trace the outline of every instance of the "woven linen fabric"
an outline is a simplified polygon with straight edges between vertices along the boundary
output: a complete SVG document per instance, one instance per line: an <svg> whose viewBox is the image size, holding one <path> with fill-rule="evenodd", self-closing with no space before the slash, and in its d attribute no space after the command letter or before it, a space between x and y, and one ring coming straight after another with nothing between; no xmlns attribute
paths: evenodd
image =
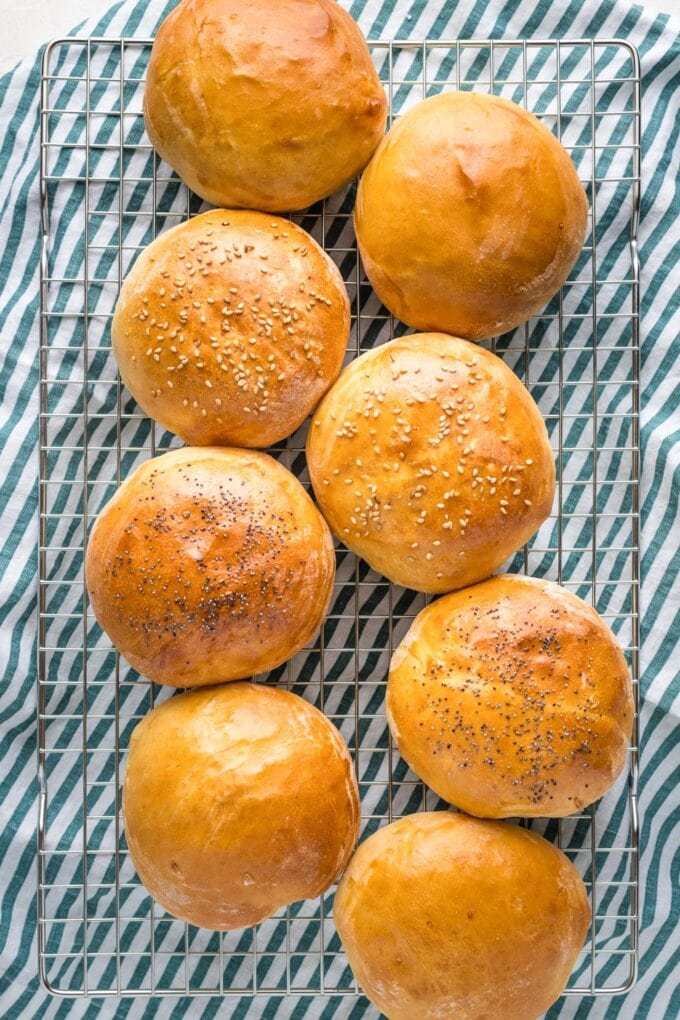
<svg viewBox="0 0 680 1020"><path fill-rule="evenodd" d="M677 932L680 919L679 717L680 713L680 613L678 501L680 486L680 346L678 197L680 90L680 36L673 22L624 3L548 3L418 0L367 0L350 6L367 37L408 39L624 38L638 46L642 69L642 200L639 234L641 276L642 618L640 785L641 847L641 925L639 982L624 996L561 998L548 1017L675 1019L680 999ZM114 999L53 998L38 984L36 930L36 824L38 812L36 694L38 495L38 434L40 210L38 181L40 57L0 79L0 318L3 342L0 348L1 511L0 590L2 685L0 692L0 842L2 865L0 931L0 1015L10 1018L80 1016L313 1017L375 1017L378 1013L362 998L334 995L322 998L285 997ZM174 3L144 0L120 4L99 21L80 26L77 35L147 38ZM73 264L80 249L71 236L75 219L67 204L57 228ZM51 800L70 804L78 795L67 775ZM89 744L96 747L96 728Z"/></svg>

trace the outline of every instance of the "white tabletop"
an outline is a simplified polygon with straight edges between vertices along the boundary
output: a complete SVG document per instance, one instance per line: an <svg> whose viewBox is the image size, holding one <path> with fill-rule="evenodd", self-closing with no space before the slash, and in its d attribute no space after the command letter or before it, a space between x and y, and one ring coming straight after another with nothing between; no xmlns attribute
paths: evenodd
<svg viewBox="0 0 680 1020"><path fill-rule="evenodd" d="M66 32L86 18L100 14L111 6L112 0L0 0L0 74L10 69L22 58L36 51L41 44ZM642 0L645 6L656 12L669 13L680 16L680 0Z"/></svg>

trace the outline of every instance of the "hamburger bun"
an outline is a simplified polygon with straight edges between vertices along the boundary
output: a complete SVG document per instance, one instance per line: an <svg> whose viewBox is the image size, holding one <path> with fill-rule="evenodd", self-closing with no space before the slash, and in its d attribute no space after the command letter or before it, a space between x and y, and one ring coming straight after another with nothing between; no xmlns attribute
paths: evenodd
<svg viewBox="0 0 680 1020"><path fill-rule="evenodd" d="M170 913L195 925L216 930L230 930L253 925L294 901L318 896L325 891L345 865L357 840L359 819L358 791L348 747L337 730L320 711L295 695L284 690L242 682L178 695L153 709L133 731L124 782L123 809L126 839L135 867L148 892Z"/></svg>
<svg viewBox="0 0 680 1020"><path fill-rule="evenodd" d="M574 165L562 145L536 117L503 98L471 92L444 93L422 101L399 118L377 150L360 182L355 210L355 228L366 273L381 301L395 316L418 330L440 330L474 340L511 330L542 308L564 283L581 250L586 235L588 203Z"/></svg>
<svg viewBox="0 0 680 1020"><path fill-rule="evenodd" d="M634 706L630 676L622 651L599 615L579 598L552 582L506 574L434 601L420 613L392 657L387 694L387 720L402 757L439 796L470 814L495 818L518 816L564 816L581 810L609 790L623 768L632 732Z"/></svg>
<svg viewBox="0 0 680 1020"><path fill-rule="evenodd" d="M173 167L192 190L212 205L251 208L277 212L303 209L349 182L366 164L384 133L387 101L360 30L350 15L333 0L183 0L162 23L152 48L144 98L144 114L148 136L164 160Z"/></svg>
<svg viewBox="0 0 680 1020"><path fill-rule="evenodd" d="M335 897L334 920L352 970L365 995L390 1020L537 1020L562 993L585 939L590 919L589 899L579 874L563 853L536 834L507 823L482 821L446 811L410 815L380 829L360 846L346 870Z"/></svg>
<svg viewBox="0 0 680 1020"><path fill-rule="evenodd" d="M269 214L239 210L212 210L163 233L142 252L122 286L112 325L112 341L122 380L143 410L190 445L270 446L295 432L340 372L349 335L350 313L347 294L337 267L309 235L297 225Z"/></svg>
<svg viewBox="0 0 680 1020"><path fill-rule="evenodd" d="M292 656L314 636L326 614L334 583L335 560L333 542L326 524L300 483L282 465L260 452L220 448L184 448L145 462L126 479L102 512L92 529L86 553L87 590L97 621L129 664L151 680L177 687L191 687L242 678L273 669Z"/></svg>
<svg viewBox="0 0 680 1020"><path fill-rule="evenodd" d="M550 513L554 490L553 457L544 422L528 391L499 357L463 340L441 334L416 334L394 340L362 355L348 366L316 410L307 443L309 471L318 502L333 532L374 569L398 584L421 591L439 593L469 585L488 576L531 537Z"/></svg>

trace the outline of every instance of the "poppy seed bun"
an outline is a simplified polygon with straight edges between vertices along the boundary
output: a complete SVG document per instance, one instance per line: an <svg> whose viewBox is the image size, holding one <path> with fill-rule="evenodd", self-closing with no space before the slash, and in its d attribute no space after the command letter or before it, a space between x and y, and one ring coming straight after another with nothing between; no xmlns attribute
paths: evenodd
<svg viewBox="0 0 680 1020"><path fill-rule="evenodd" d="M273 669L292 656L314 636L326 614L334 582L335 560L332 539L325 522L297 479L280 464L261 452L221 448L183 448L146 461L127 478L103 510L91 532L86 555L87 586L94 615L115 646L133 667L153 681L177 687L199 686L246 677Z"/></svg>
<svg viewBox="0 0 680 1020"><path fill-rule="evenodd" d="M444 811L412 814L378 830L359 847L344 875L334 899L334 920L350 965L363 992L389 1020L537 1020L561 994L583 946L591 915L583 880L565 855L539 835L508 823L483 821Z"/></svg>
<svg viewBox="0 0 680 1020"><path fill-rule="evenodd" d="M333 262L304 230L286 220L256 212L237 210L212 210L163 233L141 253L122 286L112 325L113 347L123 382L146 413L191 445L269 446L294 433L339 373L348 341L350 321L349 301L341 277Z"/></svg>
<svg viewBox="0 0 680 1020"><path fill-rule="evenodd" d="M399 584L422 591L440 593L469 585L491 574L533 535L550 512L554 490L553 456L543 420L527 389L498 357L466 341L441 334L414 334L392 341L366 353L349 365L318 407L308 434L307 452L310 475L319 505L333 532L374 569Z"/></svg>
<svg viewBox="0 0 680 1020"><path fill-rule="evenodd" d="M170 913L200 927L227 931L255 924L290 903L322 894L347 863L358 835L359 798L351 757L341 734L321 712L296 695L281 689L245 683L236 683L175 696L152 710L133 730L123 789L123 806L126 840L137 872L149 892Z"/></svg>
<svg viewBox="0 0 680 1020"><path fill-rule="evenodd" d="M184 0L168 16L159 29L151 52L144 98L145 128L155 148L196 194L215 206L234 206L278 212L303 209L349 182L367 163L384 132L387 102L363 35L351 16L333 0Z"/></svg>
<svg viewBox="0 0 680 1020"><path fill-rule="evenodd" d="M366 272L381 301L394 315L418 330L440 330L471 339L490 337L512 329L543 307L564 283L584 243L589 205L572 161L562 145L536 117L505 99L472 92L452 92L435 96L417 104L399 118L377 150L360 182L355 211L356 234Z"/></svg>
<svg viewBox="0 0 680 1020"><path fill-rule="evenodd" d="M441 598L422 610L392 657L387 694L387 719L403 759L439 796L471 814L489 817L540 816L561 817L581 810L609 790L624 767L633 724L634 706L630 676L621 648L594 609L553 582L507 574Z"/></svg>

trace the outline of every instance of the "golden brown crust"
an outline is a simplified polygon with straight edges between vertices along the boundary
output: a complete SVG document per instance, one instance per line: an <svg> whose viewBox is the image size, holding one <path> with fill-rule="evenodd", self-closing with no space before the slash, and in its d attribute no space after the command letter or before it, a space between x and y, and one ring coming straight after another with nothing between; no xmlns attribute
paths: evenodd
<svg viewBox="0 0 680 1020"><path fill-rule="evenodd" d="M263 453L222 448L190 448L170 452L142 464L122 485L104 509L91 532L86 559L87 587L95 616L116 647L134 668L156 682L178 687L203 685L246 677L275 668L305 645L319 628L329 605L334 578L335 560L332 538L325 522L299 482L281 465Z"/></svg>
<svg viewBox="0 0 680 1020"><path fill-rule="evenodd" d="M149 713L133 731L124 782L123 801L126 838L138 874L151 894L169 912L198 926L226 931L255 924L291 902L320 895L347 863L358 835L359 815L358 791L350 754L339 732L317 709L288 691L242 682L173 697Z"/></svg>
<svg viewBox="0 0 680 1020"><path fill-rule="evenodd" d="M334 918L347 957L364 994L391 1020L536 1020L561 993L584 942L591 914L584 885L575 868L559 850L536 834L507 823L483 821L447 812L413 814L379 830L361 845L348 866L335 897Z"/></svg>
<svg viewBox="0 0 680 1020"><path fill-rule="evenodd" d="M386 120L386 99L364 39L354 20L333 0L184 0L164 21L157 34L149 64L144 102L146 128L157 150L195 192L213 205L246 207L278 212L304 208L346 184L365 166L383 134Z"/></svg>
<svg viewBox="0 0 680 1020"><path fill-rule="evenodd" d="M497 335L515 327L543 307L566 279L583 245L587 223L587 199L573 164L561 144L537 118L507 100L477 93L457 92L434 96L412 108L397 121L377 150L360 183L355 210L356 234L367 275L382 302L403 321L420 330L440 330L472 339Z"/></svg>
<svg viewBox="0 0 680 1020"><path fill-rule="evenodd" d="M387 711L391 731L406 762L439 796L472 814L487 817L564 816L580 810L606 793L624 767L635 712L630 677L622 650L598 614L579 598L552 582L506 574L438 600L422 610L393 656L388 684Z"/></svg>
<svg viewBox="0 0 680 1020"><path fill-rule="evenodd" d="M302 228L270 214L240 210L212 210L162 234L142 252L122 286L112 326L113 347L123 381L145 412L192 445L270 446L293 433L339 374L347 344L350 322L349 302L340 273L332 261Z"/></svg>
<svg viewBox="0 0 680 1020"><path fill-rule="evenodd" d="M414 334L390 342L361 356L348 366L317 409L310 427L307 450L310 475L320 507L334 533L350 548L392 581L417 590L441 593L470 584L489 575L526 542L550 513L554 491L554 463L545 425L528 391L498 357L468 342L441 334Z"/></svg>

